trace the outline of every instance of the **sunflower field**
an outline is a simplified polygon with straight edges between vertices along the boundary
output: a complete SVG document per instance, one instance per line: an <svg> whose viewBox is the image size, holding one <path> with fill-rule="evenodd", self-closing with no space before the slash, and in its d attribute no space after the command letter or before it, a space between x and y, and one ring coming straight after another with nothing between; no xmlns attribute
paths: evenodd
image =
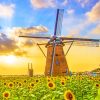
<svg viewBox="0 0 100 100"><path fill-rule="evenodd" d="M15 77L11 76L13 77L0 77L0 100L100 100L100 77L82 76L66 76L48 77L41 76L27 77Z"/></svg>

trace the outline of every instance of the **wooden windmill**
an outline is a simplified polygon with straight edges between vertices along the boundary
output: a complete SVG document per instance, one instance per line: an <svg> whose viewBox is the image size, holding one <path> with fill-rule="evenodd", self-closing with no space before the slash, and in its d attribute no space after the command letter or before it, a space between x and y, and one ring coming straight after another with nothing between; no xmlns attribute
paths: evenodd
<svg viewBox="0 0 100 100"><path fill-rule="evenodd" d="M57 13L55 26L54 33L52 37L45 37L41 36L43 37L35 36L18 36L20 37L33 38L48 39L50 40L46 43L42 44L37 44L45 57L46 57L45 75L47 76L52 75L50 76L65 75L67 74L65 73L69 74L69 70L66 58L65 57L69 51L71 47L73 44L80 45L86 45L99 46L99 41L100 43L99 39L92 39L80 38L76 38L62 37L61 34L62 21L63 15L64 10L62 9L57 9ZM66 53L65 55L64 53L63 47L65 44L69 44L70 42L70 45ZM40 46L41 45L45 45L45 46L47 49L47 57Z"/></svg>

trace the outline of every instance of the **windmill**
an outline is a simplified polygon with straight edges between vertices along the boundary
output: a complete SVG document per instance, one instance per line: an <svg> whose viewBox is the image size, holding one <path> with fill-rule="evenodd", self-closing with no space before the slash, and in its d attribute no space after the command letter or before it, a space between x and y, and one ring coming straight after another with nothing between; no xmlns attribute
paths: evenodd
<svg viewBox="0 0 100 100"><path fill-rule="evenodd" d="M33 72L32 63L28 63L28 73L29 77L33 77Z"/></svg>
<svg viewBox="0 0 100 100"><path fill-rule="evenodd" d="M45 75L47 76L51 75L49 76L65 75L66 75L66 71L68 75L69 73L70 75L70 73L67 62L66 57L65 57L68 53L73 44L78 45L80 45L85 46L83 45L92 46L99 46L100 39L99 41L99 39L95 39L81 38L76 38L62 37L61 34L62 21L63 15L64 10L62 9L57 9L56 21L54 31L54 33L52 37L45 37L41 36L43 37L37 36L20 36L18 37L31 38L44 39L48 39L50 40L46 43L37 44L40 49L45 57L46 57ZM66 44L70 44L70 45L66 53L64 54L63 46ZM41 45L45 45L45 46L47 49L47 57L40 46Z"/></svg>

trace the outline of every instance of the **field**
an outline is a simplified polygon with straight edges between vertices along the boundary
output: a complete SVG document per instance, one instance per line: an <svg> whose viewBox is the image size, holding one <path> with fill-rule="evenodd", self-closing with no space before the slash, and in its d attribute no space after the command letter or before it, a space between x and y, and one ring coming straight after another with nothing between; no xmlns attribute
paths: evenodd
<svg viewBox="0 0 100 100"><path fill-rule="evenodd" d="M81 76L70 76L60 77L62 76L54 77L46 77L42 76L26 77L15 77L11 76L13 77L0 77L0 100L100 100L100 77Z"/></svg>

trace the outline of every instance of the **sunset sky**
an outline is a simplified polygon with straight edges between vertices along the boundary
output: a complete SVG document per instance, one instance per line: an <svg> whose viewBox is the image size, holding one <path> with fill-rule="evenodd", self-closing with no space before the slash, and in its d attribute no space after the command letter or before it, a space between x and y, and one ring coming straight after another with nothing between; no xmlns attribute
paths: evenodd
<svg viewBox="0 0 100 100"><path fill-rule="evenodd" d="M95 38L100 39L100 0L0 0L0 74L16 75L27 74L27 69L28 63L32 62L34 71L34 74L42 74L44 73L45 63L46 60L36 44L36 43L40 43L47 42L47 40L32 39L20 38L17 36L22 35L27 35L34 34L38 36L49 36L53 35L57 8L59 8L64 9L64 13L62 27L62 31L61 35L67 37L72 37L91 38ZM100 67L100 47L75 46L73 46L66 57L69 67L70 71L85 71L92 70L96 68ZM68 45L64 47L64 51L66 52L68 48ZM46 49L43 45L42 47L46 55Z"/></svg>

